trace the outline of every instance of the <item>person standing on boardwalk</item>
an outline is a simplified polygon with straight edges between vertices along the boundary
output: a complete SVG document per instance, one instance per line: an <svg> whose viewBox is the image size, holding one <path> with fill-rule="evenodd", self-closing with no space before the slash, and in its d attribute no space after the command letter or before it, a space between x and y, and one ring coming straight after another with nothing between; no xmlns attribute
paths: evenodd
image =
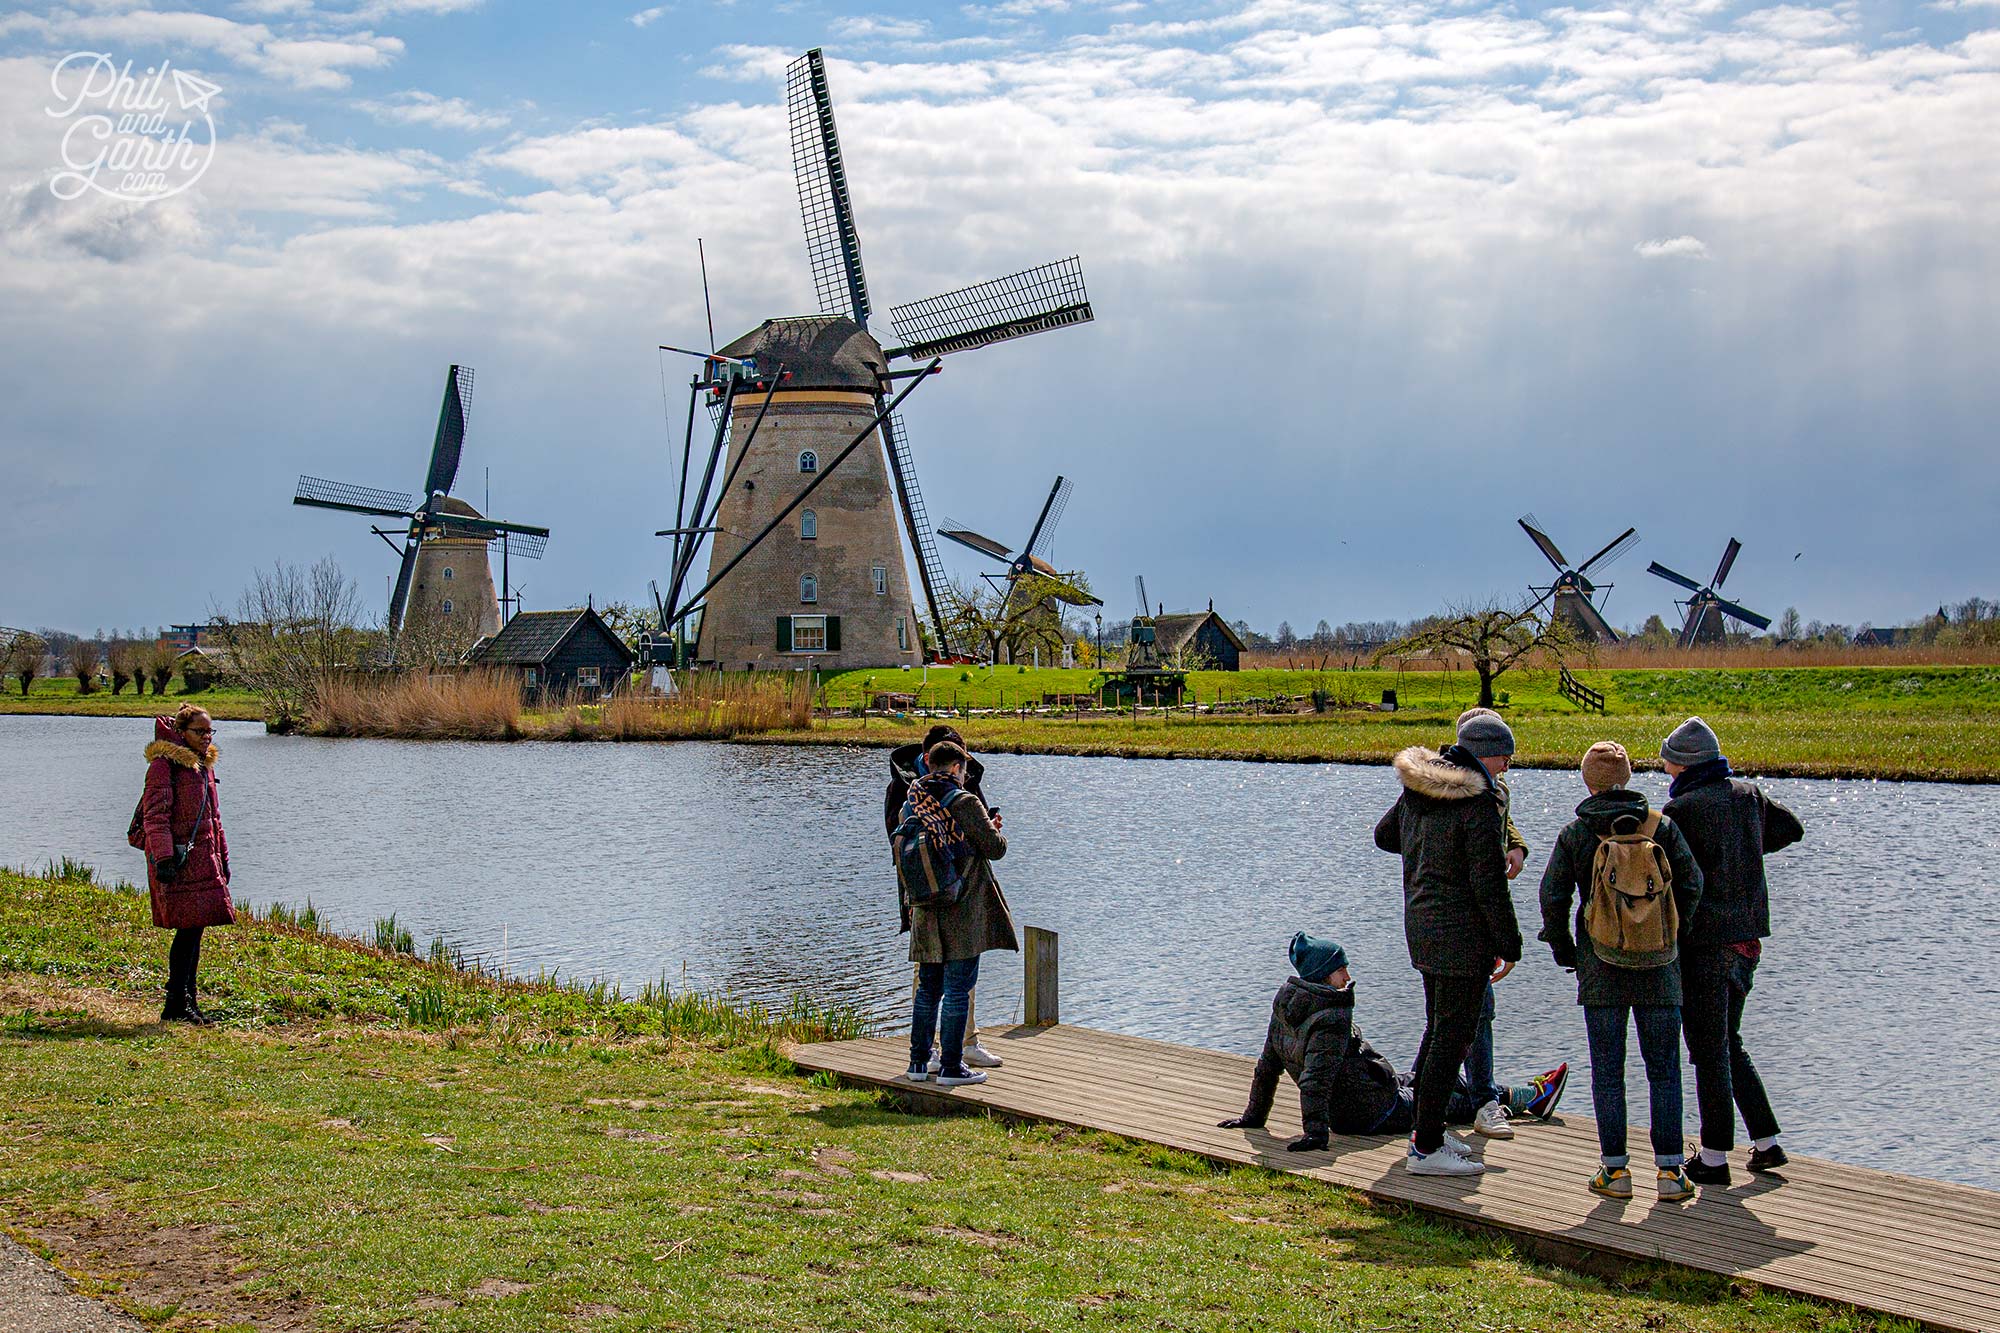
<svg viewBox="0 0 2000 1333"><path fill-rule="evenodd" d="M988 815L982 800L962 784L968 756L960 744L944 739L925 753L925 774L912 786L910 801L933 800L955 824L969 851L963 862L957 896L951 902L916 902L909 908L910 959L919 965L912 1021L909 1081L921 1082L934 1077L940 1085L951 1086L984 1082L986 1071L969 1067L963 1056L970 995L977 981L981 954L994 948L1018 952L1019 944L1011 914L990 863L1005 856L1007 841ZM934 1034L941 1049L941 1066L933 1076L928 1065Z"/></svg>
<svg viewBox="0 0 2000 1333"><path fill-rule="evenodd" d="M1799 819L1755 784L1733 776L1715 731L1696 716L1675 729L1661 744L1663 766L1672 779L1666 812L1681 828L1704 875L1704 891L1680 958L1685 1039L1695 1070L1700 1126L1699 1152L1688 1173L1697 1184L1726 1186L1731 1182L1726 1154L1734 1145L1735 1113L1739 1108L1752 1141L1749 1170L1762 1173L1783 1166L1789 1160L1779 1141L1780 1127L1765 1089L1741 1038L1741 1020L1770 926L1765 856L1800 841L1805 831Z"/></svg>
<svg viewBox="0 0 2000 1333"><path fill-rule="evenodd" d="M229 891L229 851L220 816L212 717L203 709L187 703L173 716L155 718L155 739L144 748L148 765L143 792L129 838L146 853L153 925L173 930L163 1021L211 1022L196 1003L196 977L204 928L236 923L236 914Z"/></svg>
<svg viewBox="0 0 2000 1333"><path fill-rule="evenodd" d="M1413 966L1423 975L1427 1025L1418 1058L1414 1124L1407 1170L1420 1175L1475 1175L1485 1166L1446 1143L1445 1110L1475 1031L1486 985L1504 978L1521 956L1522 938L1507 889L1505 836L1495 774L1504 771L1515 746L1510 729L1498 718L1478 718L1461 730L1459 741L1440 752L1413 746L1396 755L1394 766L1404 788L1396 804L1381 818L1373 834L1378 848L1402 856L1406 940Z"/></svg>
<svg viewBox="0 0 2000 1333"><path fill-rule="evenodd" d="M892 837L900 819L902 806L910 788L926 771L925 753L940 741L949 740L967 750L962 786L985 803L986 799L982 787L984 769L980 760L971 755L959 731L947 725L932 725L921 744L909 744L892 749L890 756L891 776L885 792L885 832ZM966 1037L963 1055L966 1064L976 1068L999 1068L1004 1062L979 1042L974 995L968 992ZM900 930L907 933L910 928L909 907L902 905ZM942 1066L942 1053L933 1053L929 1068L934 1073ZM1002 827L1000 814L989 811L995 829Z"/></svg>
<svg viewBox="0 0 2000 1333"><path fill-rule="evenodd" d="M1650 1126L1660 1200L1683 1201L1695 1192L1683 1165L1683 1090L1678 1051L1683 990L1676 958L1702 894L1702 874L1680 829L1673 820L1651 813L1645 794L1628 789L1633 768L1626 750L1615 742L1598 742L1584 754L1580 771L1589 794L1557 839L1541 881L1542 940L1549 944L1557 965L1575 971L1586 1023L1601 1166L1588 1188L1614 1200L1633 1197L1627 1142L1625 1063L1627 1027L1635 1023L1649 1087ZM1670 894L1672 909L1659 896L1636 899L1615 933L1606 913L1619 905L1619 867L1638 866L1639 874L1626 873L1623 888L1642 881L1651 895ZM1658 924L1658 933L1641 941L1639 928L1646 913Z"/></svg>
<svg viewBox="0 0 2000 1333"><path fill-rule="evenodd" d="M1509 1119L1531 1114L1531 1106L1552 1107L1559 1098L1568 1073L1567 1061L1537 1076L1527 1089L1511 1089L1497 1083L1494 1034L1496 999L1494 987L1490 982L1485 989L1475 1035L1463 1066L1464 1079L1479 1103L1472 1125L1475 1132L1488 1138L1510 1139L1515 1135ZM1504 770L1493 775L1499 799L1506 846L1506 879L1511 882L1520 875L1530 849L1511 815L1511 790ZM1477 705L1461 714L1456 723L1462 741L1464 728L1481 718L1502 720L1496 710ZM1554 1086L1554 1096L1544 1095L1545 1089Z"/></svg>

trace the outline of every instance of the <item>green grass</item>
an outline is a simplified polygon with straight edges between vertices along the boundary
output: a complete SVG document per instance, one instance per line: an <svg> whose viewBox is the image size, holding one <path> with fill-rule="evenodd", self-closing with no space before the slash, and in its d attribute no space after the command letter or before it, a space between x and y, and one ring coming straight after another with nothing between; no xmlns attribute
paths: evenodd
<svg viewBox="0 0 2000 1333"><path fill-rule="evenodd" d="M153 716L173 713L182 703L193 702L208 710L214 718L229 720L261 720L264 712L256 696L246 691L218 687L192 694L183 693L179 684L172 684L165 695L135 694L130 686L114 697L107 688L80 696L74 676L37 678L25 698L13 677L0 682L0 714L52 714L98 716Z"/></svg>
<svg viewBox="0 0 2000 1333"><path fill-rule="evenodd" d="M505 985L262 922L210 933L204 1003L228 1021L208 1031L153 1024L165 938L144 925L143 899L113 887L0 874L0 1218L154 1327L181 1328L284 1310L326 1329L1172 1329L1861 1330L1892 1324L1669 1269L1635 1269L1613 1283L1542 1268L1499 1241L1375 1206L1339 1189L1255 1169L1218 1170L1187 1156L1098 1135L905 1113L878 1096L795 1075L770 1020L631 1023L641 1004L586 990ZM203 1280L152 1280L198 1261Z"/></svg>

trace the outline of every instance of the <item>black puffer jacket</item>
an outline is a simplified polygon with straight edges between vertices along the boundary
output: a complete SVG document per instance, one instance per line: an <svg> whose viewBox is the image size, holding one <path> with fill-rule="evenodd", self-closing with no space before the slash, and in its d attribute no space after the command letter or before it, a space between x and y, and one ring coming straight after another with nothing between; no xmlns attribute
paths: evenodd
<svg viewBox="0 0 2000 1333"><path fill-rule="evenodd" d="M1629 1005L1680 1005L1682 998L1679 966L1640 969L1617 967L1597 957L1583 921L1597 850L1603 836L1636 830L1650 812L1644 793L1620 788L1590 796L1576 808L1577 817L1559 835L1541 881L1540 898L1543 927L1538 937L1549 944L1558 965L1576 968L1579 1004L1590 1006ZM1663 817L1654 839L1666 854L1673 879L1672 890L1680 924L1679 940L1686 941L1702 892L1702 874L1677 823Z"/></svg>
<svg viewBox="0 0 2000 1333"><path fill-rule="evenodd" d="M1412 964L1420 971L1444 976L1483 977L1491 972L1495 959L1520 960L1523 941L1505 879L1505 834L1496 785L1479 761L1459 746L1450 746L1442 754L1414 746L1397 755L1393 764L1404 786L1403 794L1375 827L1375 842L1382 850L1402 855L1405 902L1405 932Z"/></svg>
<svg viewBox="0 0 2000 1333"><path fill-rule="evenodd" d="M1763 857L1802 840L1804 829L1797 816L1768 796L1757 784L1729 776L1725 760L1689 768L1674 784L1675 793L1663 810L1681 829L1703 874L1703 896L1684 942L1697 946L1718 946L1764 938L1770 934L1768 890Z"/></svg>
<svg viewBox="0 0 2000 1333"><path fill-rule="evenodd" d="M1299 1086L1304 1130L1309 1135L1369 1133L1383 1123L1400 1098L1395 1069L1368 1044L1353 1024L1354 986L1339 989L1295 977L1287 980L1275 997L1264 1049L1254 1072L1248 1103L1241 1119L1246 1127L1260 1127L1266 1123L1281 1074L1289 1074Z"/></svg>

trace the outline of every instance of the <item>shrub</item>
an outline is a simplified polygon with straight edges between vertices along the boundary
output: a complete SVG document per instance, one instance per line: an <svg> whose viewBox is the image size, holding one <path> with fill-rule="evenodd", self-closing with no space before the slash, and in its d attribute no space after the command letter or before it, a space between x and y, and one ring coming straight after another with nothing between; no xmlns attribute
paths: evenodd
<svg viewBox="0 0 2000 1333"><path fill-rule="evenodd" d="M106 650L106 663L111 681L111 692L115 696L121 693L125 685L133 680L135 676L140 676L140 687L143 691L143 679L139 668L140 645L128 640L112 640Z"/></svg>

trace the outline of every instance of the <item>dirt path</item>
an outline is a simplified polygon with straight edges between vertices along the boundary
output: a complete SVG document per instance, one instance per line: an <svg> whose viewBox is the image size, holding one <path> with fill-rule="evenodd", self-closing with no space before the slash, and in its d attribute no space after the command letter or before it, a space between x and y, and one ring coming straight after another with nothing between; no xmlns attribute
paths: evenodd
<svg viewBox="0 0 2000 1333"><path fill-rule="evenodd" d="M142 1327L129 1316L76 1292L60 1272L12 1239L0 1235L0 1328L12 1333L143 1333Z"/></svg>

